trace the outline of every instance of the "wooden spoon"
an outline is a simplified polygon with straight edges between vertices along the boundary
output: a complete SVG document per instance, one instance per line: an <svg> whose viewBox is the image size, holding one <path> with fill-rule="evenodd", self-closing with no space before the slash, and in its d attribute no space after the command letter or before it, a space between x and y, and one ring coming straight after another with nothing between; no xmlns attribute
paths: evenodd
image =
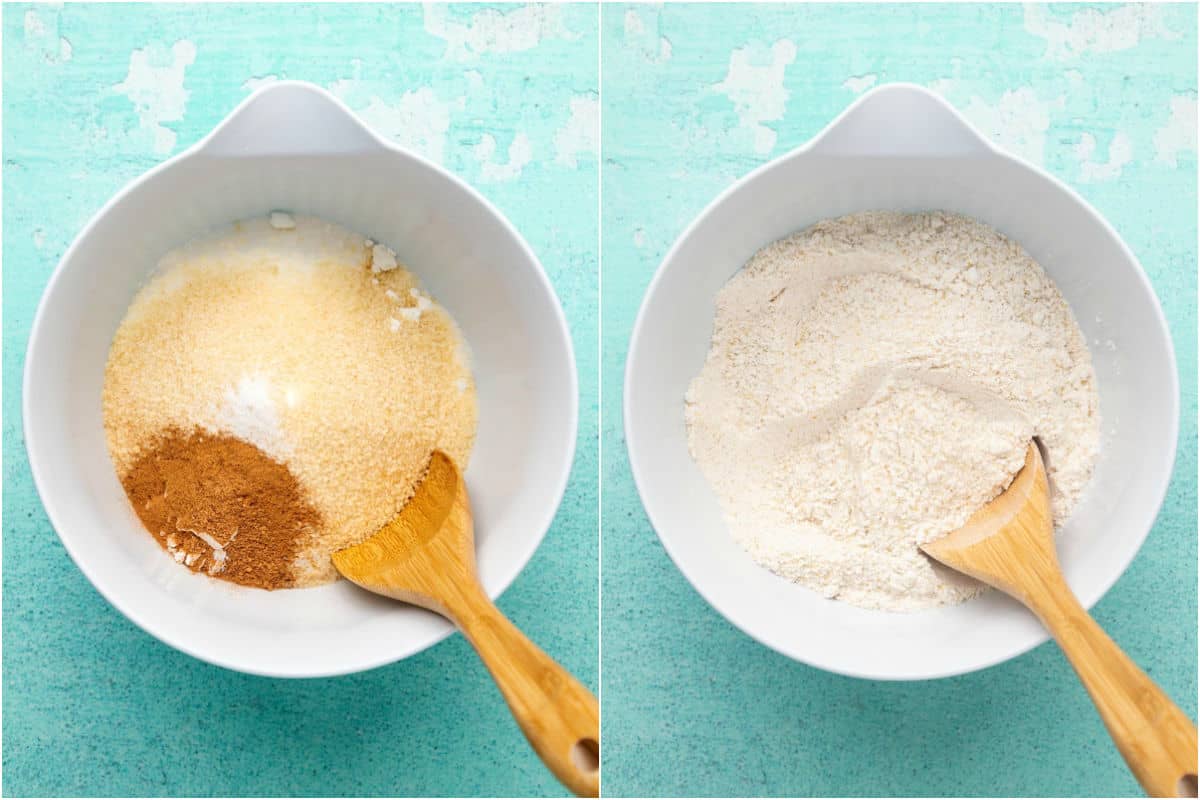
<svg viewBox="0 0 1200 800"><path fill-rule="evenodd" d="M1197 726L1120 649L1089 616L1066 584L1056 557L1047 478L1038 447L1031 442L1024 465L1008 489L975 514L959 529L922 547L927 554L946 565L1010 595L1032 610L1055 638L1087 690L1118 749L1147 794L1157 797L1197 797Z"/></svg>
<svg viewBox="0 0 1200 800"><path fill-rule="evenodd" d="M446 617L459 628L478 653L502 693L514 717L538 755L560 781L578 796L599 796L599 709L594 695L529 640L496 608L479 584L475 568L472 514L464 482L452 459L439 451L433 452L428 472L411 500L394 519L362 544L334 553L333 563L345 578L372 592L427 608Z"/></svg>

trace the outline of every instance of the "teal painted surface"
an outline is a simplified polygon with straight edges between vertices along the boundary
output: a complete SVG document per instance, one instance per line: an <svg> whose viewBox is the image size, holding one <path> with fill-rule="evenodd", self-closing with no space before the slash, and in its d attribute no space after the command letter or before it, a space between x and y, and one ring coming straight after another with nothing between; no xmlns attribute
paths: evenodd
<svg viewBox="0 0 1200 800"><path fill-rule="evenodd" d="M718 192L753 168L809 139L857 96L852 87L898 80L932 85L1001 143L1037 161L1083 193L1116 227L1148 270L1170 322L1179 361L1183 420L1174 481L1158 522L1132 567L1094 610L1100 623L1195 718L1197 693L1196 586L1196 6L1145 9L995 6L665 6L607 6L603 12L603 478L603 651L605 792L609 795L980 795L1107 796L1139 793L1063 657L1051 644L985 672L943 681L899 684L869 682L830 675L789 660L755 643L710 609L670 562L644 516L628 471L621 426L621 380L627 341L644 289L673 240ZM772 57L781 63L785 101L765 90L730 97L714 86L726 80L733 52L741 49L751 65L762 67L759 86L769 86ZM1070 36L1092 22L1122 30L1129 41ZM1173 101L1193 133L1177 142L1170 133Z"/></svg>
<svg viewBox="0 0 1200 800"><path fill-rule="evenodd" d="M458 635L398 664L343 679L284 681L244 676L204 664L161 645L109 607L68 559L45 517L30 480L22 439L20 401L23 354L36 303L60 255L90 216L124 184L207 133L249 90L251 79L307 79L331 88L384 132L441 161L493 200L530 242L552 278L572 328L581 384L579 448L568 494L540 550L499 603L503 610L588 685L598 686L597 474L596 137L587 112L598 100L596 8L451 7L444 22L415 6L5 6L4 10L4 179L3 374L4 380L3 791L9 795L558 795L563 791L536 760L483 669ZM525 39L479 37L504 16ZM144 57L149 68L130 77L131 59ZM138 88L137 74L149 75L148 90Z"/></svg>

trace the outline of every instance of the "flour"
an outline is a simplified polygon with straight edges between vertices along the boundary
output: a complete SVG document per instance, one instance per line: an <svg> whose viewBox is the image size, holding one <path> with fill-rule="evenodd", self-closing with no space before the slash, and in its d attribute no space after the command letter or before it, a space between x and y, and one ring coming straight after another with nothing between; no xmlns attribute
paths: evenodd
<svg viewBox="0 0 1200 800"><path fill-rule="evenodd" d="M277 460L285 460L292 454L292 449L281 429L279 418L272 399L273 388L270 381L264 377L243 375L235 387L226 390L223 402L216 410L211 420L201 418L200 425L215 434L225 433L239 438L256 446L269 456Z"/></svg>
<svg viewBox="0 0 1200 800"><path fill-rule="evenodd" d="M918 546L954 529L1005 488L1022 463L1029 439L1036 434L1046 450L1055 524L1065 521L1090 480L1099 444L1098 399L1090 356L1068 304L1037 263L1015 243L978 221L943 213L904 214L873 212L823 222L761 249L718 295L712 343L706 362L688 390L685 409L691 453L719 497L730 532L758 563L827 597L870 608L910 610L962 601L979 593L982 585L931 562Z"/></svg>

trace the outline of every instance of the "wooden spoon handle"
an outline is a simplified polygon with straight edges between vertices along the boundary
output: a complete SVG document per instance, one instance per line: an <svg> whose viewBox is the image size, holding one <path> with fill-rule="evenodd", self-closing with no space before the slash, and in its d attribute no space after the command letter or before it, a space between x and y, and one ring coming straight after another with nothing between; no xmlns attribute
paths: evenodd
<svg viewBox="0 0 1200 800"><path fill-rule="evenodd" d="M1133 663L1082 607L1058 571L1042 576L1037 589L1023 598L1051 632L1086 688L1111 736L1134 775L1148 794L1155 797L1197 797L1197 728L1191 721L1149 677Z"/></svg>
<svg viewBox="0 0 1200 800"><path fill-rule="evenodd" d="M567 671L535 645L500 612L475 581L461 587L446 611L478 653L504 697L514 718L541 759L557 778L577 796L598 797L600 781L599 766L599 709L596 697Z"/></svg>

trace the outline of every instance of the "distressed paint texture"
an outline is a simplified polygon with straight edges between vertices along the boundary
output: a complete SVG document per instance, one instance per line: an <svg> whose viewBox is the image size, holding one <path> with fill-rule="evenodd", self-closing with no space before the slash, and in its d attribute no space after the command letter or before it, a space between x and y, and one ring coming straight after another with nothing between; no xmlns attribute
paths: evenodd
<svg viewBox="0 0 1200 800"><path fill-rule="evenodd" d="M798 664L755 643L710 609L671 563L644 517L629 471L622 433L620 381L628 338L644 290L670 245L700 210L735 179L806 141L869 86L899 80L932 86L996 140L1072 184L1114 224L1146 267L1166 311L1176 346L1182 391L1182 427L1175 476L1158 522L1132 567L1095 609L1099 621L1194 718L1196 709L1196 332L1196 6L1125 7L958 5L617 5L603 8L603 447L604 507L603 647L605 792L612 796L807 796L1130 796L1139 791L1062 656L1051 644L983 673L933 682L881 683L838 677ZM752 86L734 79L748 70L759 71ZM669 41L670 59L659 59L658 40ZM795 43L794 59L777 47L780 41Z"/></svg>
<svg viewBox="0 0 1200 800"><path fill-rule="evenodd" d="M255 86L278 79L306 79L330 88L381 132L432 157L479 188L508 216L538 254L553 282L572 329L580 376L581 412L576 465L559 516L533 559L499 604L535 640L593 688L598 684L597 477L597 173L595 115L579 117L578 98L598 97L596 7L312 5L36 6L11 4L3 9L4 197L3 351L4 379L3 769L6 795L41 795L559 795L562 789L532 754L481 664L458 635L398 664L340 679L282 681L240 675L198 662L155 641L109 606L71 563L49 525L31 483L23 445L20 405L23 356L35 306L58 259L86 221L122 185L202 137Z"/></svg>

